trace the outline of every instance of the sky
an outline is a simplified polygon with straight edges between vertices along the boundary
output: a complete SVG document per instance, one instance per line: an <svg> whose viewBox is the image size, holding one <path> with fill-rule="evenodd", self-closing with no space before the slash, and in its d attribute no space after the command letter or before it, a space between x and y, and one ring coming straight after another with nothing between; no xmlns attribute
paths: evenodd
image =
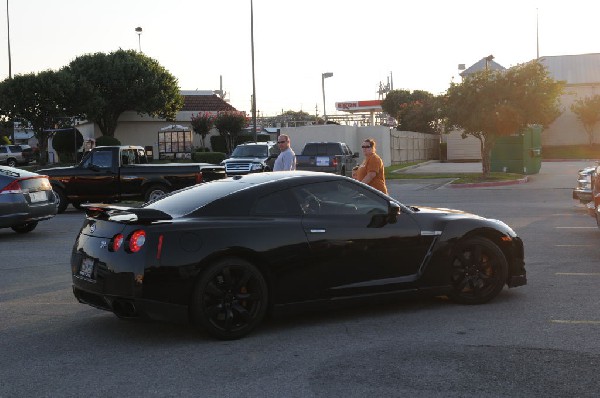
<svg viewBox="0 0 600 398"><path fill-rule="evenodd" d="M331 72L333 76L324 80L327 115L342 113L335 110L335 102L378 99L379 83L386 85L391 77L394 89L425 90L437 95L446 91L452 81L460 82L458 64L465 64L467 68L487 55L506 68L536 59L538 48L540 56L600 53L600 37L597 20L600 10L600 0L572 0L568 2L533 0L505 0L501 2L429 0L410 1L400 0L253 0L254 63L257 109L261 116L271 116L289 110L323 115L322 73ZM12 75L59 69L81 55L99 52L108 53L121 49L137 50L156 60L177 78L181 90L219 90L221 80L227 99L236 109L250 113L252 89L251 0L2 0L0 8L0 81L9 77L8 42L10 46ZM11 29L7 28L6 4ZM136 27L143 28L139 36Z"/></svg>

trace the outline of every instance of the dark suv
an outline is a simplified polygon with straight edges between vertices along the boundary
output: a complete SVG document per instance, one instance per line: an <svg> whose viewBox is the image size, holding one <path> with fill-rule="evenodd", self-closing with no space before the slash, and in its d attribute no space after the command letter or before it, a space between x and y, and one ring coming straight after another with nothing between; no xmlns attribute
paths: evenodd
<svg viewBox="0 0 600 398"><path fill-rule="evenodd" d="M221 165L225 167L225 171L228 176L241 175L252 173L272 171L274 162L279 154L279 150L275 142L269 141L267 142L254 142L241 144L236 147L229 158L224 160Z"/></svg>

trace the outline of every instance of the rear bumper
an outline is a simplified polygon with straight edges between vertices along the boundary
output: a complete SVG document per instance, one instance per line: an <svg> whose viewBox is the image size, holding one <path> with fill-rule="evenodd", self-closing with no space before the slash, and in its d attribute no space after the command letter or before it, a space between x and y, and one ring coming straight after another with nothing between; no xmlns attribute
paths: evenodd
<svg viewBox="0 0 600 398"><path fill-rule="evenodd" d="M136 298L102 294L88 291L77 286L73 285L73 293L78 302L89 305L96 308L112 312L117 316L121 318L134 318L158 320L165 321L183 323L189 321L188 314L188 307L180 305Z"/></svg>
<svg viewBox="0 0 600 398"><path fill-rule="evenodd" d="M574 189L573 190L572 195L573 199L588 202L593 200L592 190L591 192L591 190L576 188Z"/></svg>
<svg viewBox="0 0 600 398"><path fill-rule="evenodd" d="M4 228L22 225L33 222L49 219L55 216L57 212L56 202L49 202L45 204L31 206L26 203L6 203L0 204L0 228Z"/></svg>

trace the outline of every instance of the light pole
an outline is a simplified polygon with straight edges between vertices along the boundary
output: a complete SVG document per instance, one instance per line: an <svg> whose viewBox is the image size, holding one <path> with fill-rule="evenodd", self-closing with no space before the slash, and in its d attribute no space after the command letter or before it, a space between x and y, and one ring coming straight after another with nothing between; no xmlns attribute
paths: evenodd
<svg viewBox="0 0 600 398"><path fill-rule="evenodd" d="M325 96L325 90L324 81L325 79L333 76L333 73L331 72L325 72L327 73L322 73L322 86L323 100L324 110L323 108L325 124L327 121L326 107Z"/></svg>
<svg viewBox="0 0 600 398"><path fill-rule="evenodd" d="M12 79L11 55L10 38L10 33L9 10L9 1L7 0L6 3L7 25L7 31L8 53L8 61L9 75L9 79ZM10 124L11 140L12 144L15 144L15 139L14 122L13 120L9 120Z"/></svg>
<svg viewBox="0 0 600 398"><path fill-rule="evenodd" d="M253 0L250 1L251 9L251 51L252 73L252 114L253 126L252 130L253 136L255 143L257 140L257 132L256 125L257 121L256 114L256 100L255 77L255 73L254 50L254 36L253 31L254 33L253 24Z"/></svg>
<svg viewBox="0 0 600 398"><path fill-rule="evenodd" d="M137 27L136 26L135 31L138 35L139 52L141 53L142 52L141 47L141 37L142 29L141 27Z"/></svg>

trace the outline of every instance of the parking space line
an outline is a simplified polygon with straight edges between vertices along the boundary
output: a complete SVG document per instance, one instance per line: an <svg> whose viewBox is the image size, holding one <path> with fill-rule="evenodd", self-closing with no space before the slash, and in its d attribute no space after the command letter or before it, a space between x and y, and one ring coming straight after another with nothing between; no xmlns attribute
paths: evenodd
<svg viewBox="0 0 600 398"><path fill-rule="evenodd" d="M596 320L555 320L554 319L550 320L551 323L566 324L600 324L600 321Z"/></svg>
<svg viewBox="0 0 600 398"><path fill-rule="evenodd" d="M554 274L556 275L560 275L573 276L600 276L600 273L572 273L562 272L558 272Z"/></svg>
<svg viewBox="0 0 600 398"><path fill-rule="evenodd" d="M581 245L573 244L571 245L553 245L556 247L591 247L596 245Z"/></svg>
<svg viewBox="0 0 600 398"><path fill-rule="evenodd" d="M557 229L595 229L599 228L597 226L593 226L577 227L562 227L558 226L560 227L554 227Z"/></svg>

